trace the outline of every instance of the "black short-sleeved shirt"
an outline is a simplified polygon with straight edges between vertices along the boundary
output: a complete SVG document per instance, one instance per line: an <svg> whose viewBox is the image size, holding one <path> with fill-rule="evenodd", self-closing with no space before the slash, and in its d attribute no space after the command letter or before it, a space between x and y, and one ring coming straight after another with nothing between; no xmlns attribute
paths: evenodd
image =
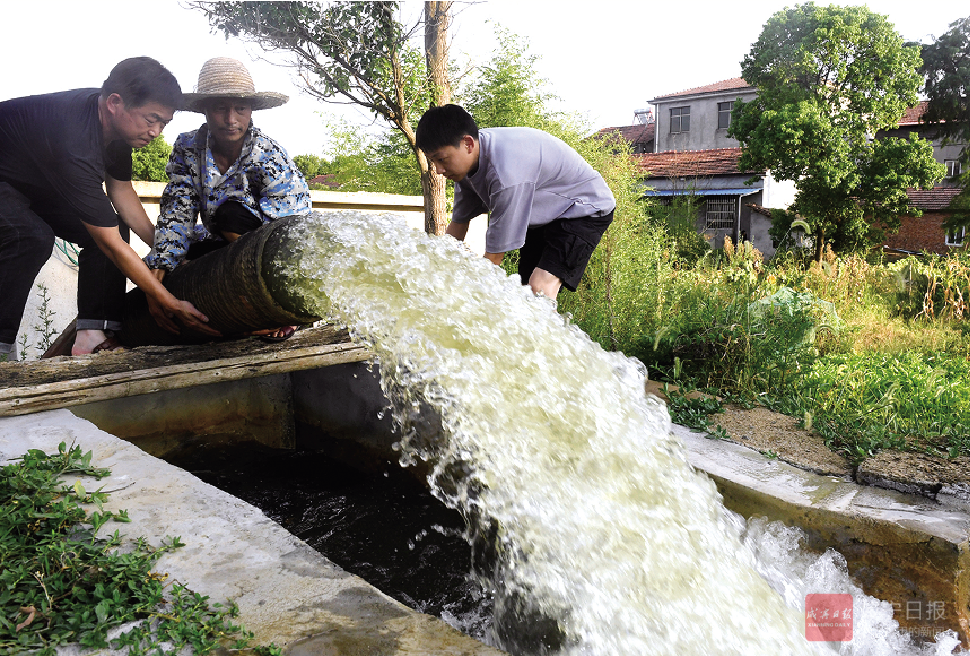
<svg viewBox="0 0 970 656"><path fill-rule="evenodd" d="M121 140L105 145L98 110L99 89L77 89L63 92L17 98L0 103L0 181L10 184L30 200L32 209L43 218L46 212L72 216L89 225L101 227L118 226L117 216L102 186L107 174L117 180L130 180L132 172L131 147Z"/></svg>

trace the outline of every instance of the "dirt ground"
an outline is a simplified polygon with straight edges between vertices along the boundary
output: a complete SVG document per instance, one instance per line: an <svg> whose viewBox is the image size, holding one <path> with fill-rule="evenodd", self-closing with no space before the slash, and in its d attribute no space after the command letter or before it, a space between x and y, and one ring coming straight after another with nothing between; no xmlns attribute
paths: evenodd
<svg viewBox="0 0 970 656"><path fill-rule="evenodd" d="M721 425L733 441L800 468L820 474L842 476L863 483L920 494L934 498L940 493L952 495L964 500L970 500L970 458L964 457L949 459L911 452L885 450L854 468L841 456L831 451L817 433L800 428L798 419L759 407L748 409L728 405L724 412L709 416L713 425ZM647 390L664 400L663 385L650 380Z"/></svg>

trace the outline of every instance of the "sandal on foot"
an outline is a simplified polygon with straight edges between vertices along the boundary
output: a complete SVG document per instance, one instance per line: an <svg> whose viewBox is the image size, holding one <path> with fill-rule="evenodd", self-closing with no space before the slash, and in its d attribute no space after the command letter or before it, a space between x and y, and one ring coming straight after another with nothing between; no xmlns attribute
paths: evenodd
<svg viewBox="0 0 970 656"><path fill-rule="evenodd" d="M72 356L72 348L77 336L76 323L75 318L60 335L50 346L46 352L40 357L43 359L60 356Z"/></svg>
<svg viewBox="0 0 970 656"><path fill-rule="evenodd" d="M296 331L295 326L284 326L277 330L278 335L265 335L259 336L259 339L265 342L272 343L276 343L285 341L294 335Z"/></svg>
<svg viewBox="0 0 970 656"><path fill-rule="evenodd" d="M98 353L104 351L109 351L124 350L123 346L116 337L109 337L95 347L92 351L92 353Z"/></svg>

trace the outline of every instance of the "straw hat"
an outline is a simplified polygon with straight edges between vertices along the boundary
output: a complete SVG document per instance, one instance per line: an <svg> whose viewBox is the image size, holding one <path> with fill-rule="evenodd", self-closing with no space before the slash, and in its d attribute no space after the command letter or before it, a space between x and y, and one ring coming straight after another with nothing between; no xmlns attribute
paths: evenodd
<svg viewBox="0 0 970 656"><path fill-rule="evenodd" d="M196 93L184 93L182 109L203 114L206 100L214 98L242 98L251 102L253 111L272 108L288 102L288 95L272 92L256 92L254 83L248 71L242 62L231 58L217 57L209 60L203 65L199 75Z"/></svg>

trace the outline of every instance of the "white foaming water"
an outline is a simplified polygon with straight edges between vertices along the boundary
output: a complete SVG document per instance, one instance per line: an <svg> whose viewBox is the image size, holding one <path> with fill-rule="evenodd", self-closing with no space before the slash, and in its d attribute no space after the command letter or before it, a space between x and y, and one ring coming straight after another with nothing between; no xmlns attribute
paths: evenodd
<svg viewBox="0 0 970 656"><path fill-rule="evenodd" d="M437 495L480 527L493 527L495 558L486 585L494 588L497 617L493 641L510 650L546 652L552 649L503 627L544 617L556 621L563 655L814 654L948 654L958 642L946 636L920 650L898 631L889 604L867 597L850 581L836 555L813 556L798 549L798 531L777 525L745 521L724 509L712 480L690 468L683 446L672 435L665 407L644 395L645 372L638 361L605 351L556 312L550 300L534 297L519 281L447 238L431 237L409 229L398 216L338 213L317 215L290 228L291 243L303 244L299 255L277 266L318 313L347 324L355 337L371 345L377 354L384 386L402 430L402 460L426 459L436 467L432 480ZM852 593L855 598L854 640L842 643L810 643L804 638L803 600L812 593ZM440 417L442 430L427 438L427 405Z"/></svg>

